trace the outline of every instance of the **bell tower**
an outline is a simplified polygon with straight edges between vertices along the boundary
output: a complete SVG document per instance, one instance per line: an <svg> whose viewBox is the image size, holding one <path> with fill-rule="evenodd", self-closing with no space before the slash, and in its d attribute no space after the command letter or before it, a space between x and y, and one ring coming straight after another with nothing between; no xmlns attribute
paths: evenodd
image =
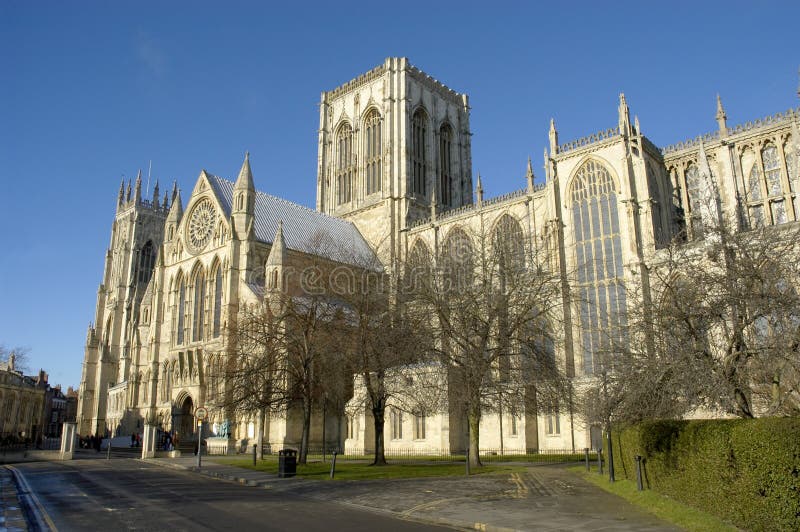
<svg viewBox="0 0 800 532"><path fill-rule="evenodd" d="M77 413L80 434L96 434L105 432L108 388L127 381L131 362L131 340L138 324L139 306L153 274L158 254L164 239L164 228L169 209L166 197L161 202L158 197L158 185L154 188L152 200L143 199L141 173L139 172L131 192L131 183L121 185L117 198L116 211L111 230L110 244L106 252L103 279L98 289L95 320L88 328Z"/></svg>
<svg viewBox="0 0 800 532"><path fill-rule="evenodd" d="M468 96L454 91L412 65L407 58L392 57L385 60L383 64L336 88L321 94L318 151L317 211L351 220L382 257L396 253L400 231L419 220L428 218L433 209L439 213L473 202Z"/></svg>

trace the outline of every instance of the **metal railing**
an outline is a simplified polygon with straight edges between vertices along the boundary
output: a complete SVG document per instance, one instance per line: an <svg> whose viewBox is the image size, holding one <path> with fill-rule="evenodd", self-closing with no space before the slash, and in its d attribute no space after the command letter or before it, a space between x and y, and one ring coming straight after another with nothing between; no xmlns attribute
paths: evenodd
<svg viewBox="0 0 800 532"><path fill-rule="evenodd" d="M479 453L482 462L566 463L580 462L585 459L584 449L555 449L539 450L484 448ZM464 462L466 457L466 450L454 451L447 449L425 449L410 447L405 448L387 447L385 453L387 461L398 464L409 463L453 463ZM335 450L338 461L354 461L371 462L374 458L374 451L349 447L344 450L334 446L324 447L309 447L308 461L325 461L331 458ZM284 445L274 445L264 442L264 459L277 459L279 449L290 448L297 450L298 446ZM596 459L596 451L590 451L590 459Z"/></svg>

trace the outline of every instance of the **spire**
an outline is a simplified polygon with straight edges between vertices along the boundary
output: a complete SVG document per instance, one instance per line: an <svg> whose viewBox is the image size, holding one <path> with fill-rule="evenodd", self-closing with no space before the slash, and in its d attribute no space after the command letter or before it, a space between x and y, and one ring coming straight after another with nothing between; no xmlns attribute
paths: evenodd
<svg viewBox="0 0 800 532"><path fill-rule="evenodd" d="M124 196L124 177L121 181L120 187L118 195L118 206L122 205Z"/></svg>
<svg viewBox="0 0 800 532"><path fill-rule="evenodd" d="M278 226L272 245L270 252L267 258L266 265L267 267L274 266L281 266L286 264L287 247L285 242L283 230L283 221L279 220Z"/></svg>
<svg viewBox="0 0 800 532"><path fill-rule="evenodd" d="M179 190L175 187L172 201L172 205L167 218L167 222L174 222L176 228L182 217L183 212L181 196Z"/></svg>
<svg viewBox="0 0 800 532"><path fill-rule="evenodd" d="M533 193L534 189L534 181L535 177L533 171L531 157L528 158L526 175L527 183L527 187L528 193Z"/></svg>
<svg viewBox="0 0 800 532"><path fill-rule="evenodd" d="M162 202L162 208L167 209L169 204L168 203L169 199L167 191L165 190Z"/></svg>
<svg viewBox="0 0 800 532"><path fill-rule="evenodd" d="M283 268L287 261L287 248L283 233L283 221L279 220L278 228L274 237L270 251L265 264L265 287L267 291L274 292L282 291L284 288L284 279Z"/></svg>
<svg viewBox="0 0 800 532"><path fill-rule="evenodd" d="M135 188L134 197L136 203L138 204L141 199L141 168L138 172L135 184Z"/></svg>
<svg viewBox="0 0 800 532"><path fill-rule="evenodd" d="M638 117L638 115L635 115L634 118L634 126L635 132L637 135L641 135L640 125Z"/></svg>
<svg viewBox="0 0 800 532"><path fill-rule="evenodd" d="M543 156L543 160L545 173L545 179L548 180L550 179L549 164L550 160L547 148L544 148Z"/></svg>
<svg viewBox="0 0 800 532"><path fill-rule="evenodd" d="M179 194L176 181L173 181L173 185L171 197L171 201L174 203L176 198Z"/></svg>
<svg viewBox="0 0 800 532"><path fill-rule="evenodd" d="M619 119L619 126L620 134L625 135L630 133L630 121L629 110L624 93L620 93L619 98L619 105L618 109Z"/></svg>
<svg viewBox="0 0 800 532"><path fill-rule="evenodd" d="M159 206L159 185L158 180L157 180L154 187L153 193L153 197L152 201L153 207L158 208Z"/></svg>
<svg viewBox="0 0 800 532"><path fill-rule="evenodd" d="M234 190L247 189L245 190L255 191L252 173L249 160L249 152L246 152L244 161L241 168L234 186Z"/></svg>
<svg viewBox="0 0 800 532"><path fill-rule="evenodd" d="M553 118L551 118L549 131L550 151L553 155L558 154L558 135Z"/></svg>
<svg viewBox="0 0 800 532"><path fill-rule="evenodd" d="M477 185L476 189L477 197L477 205L479 208L482 206L483 200L483 190L481 177L479 172L478 174L477 179Z"/></svg>
<svg viewBox="0 0 800 532"><path fill-rule="evenodd" d="M126 191L126 202L129 202L131 199L131 183L129 178Z"/></svg>
<svg viewBox="0 0 800 532"><path fill-rule="evenodd" d="M720 138L723 138L727 136L727 125L726 121L727 117L720 98L719 92L716 96L717 105L716 118L718 124L719 130Z"/></svg>

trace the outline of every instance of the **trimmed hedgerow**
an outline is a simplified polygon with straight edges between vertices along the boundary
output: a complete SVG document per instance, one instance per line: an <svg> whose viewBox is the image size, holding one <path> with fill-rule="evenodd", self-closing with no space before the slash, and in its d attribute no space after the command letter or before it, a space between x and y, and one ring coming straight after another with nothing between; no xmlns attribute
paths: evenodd
<svg viewBox="0 0 800 532"><path fill-rule="evenodd" d="M747 530L800 530L800 418L763 418L748 420L672 420L645 422L616 432L613 438L616 476L636 480L635 459L636 454L643 456L643 482L647 487L717 516Z"/></svg>

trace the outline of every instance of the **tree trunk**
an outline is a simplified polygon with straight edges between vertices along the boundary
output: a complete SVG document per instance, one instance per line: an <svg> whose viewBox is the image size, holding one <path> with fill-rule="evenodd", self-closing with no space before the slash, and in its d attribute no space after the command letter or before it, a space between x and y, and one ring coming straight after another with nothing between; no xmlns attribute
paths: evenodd
<svg viewBox="0 0 800 532"><path fill-rule="evenodd" d="M307 459L310 427L312 402L310 397L306 396L303 400L303 422L301 442L300 451L298 459L298 463L303 464L307 464Z"/></svg>
<svg viewBox="0 0 800 532"><path fill-rule="evenodd" d="M751 407L750 408L750 403L746 395L742 389L736 388L734 391L735 400L736 404L736 412L739 417L747 419L754 418Z"/></svg>
<svg viewBox="0 0 800 532"><path fill-rule="evenodd" d="M372 465L387 465L385 456L384 441L385 402L382 399L373 405L372 412L374 421L375 447L375 457Z"/></svg>
<svg viewBox="0 0 800 532"><path fill-rule="evenodd" d="M263 451L264 429L264 424L265 412L262 407L258 412L258 416L256 432L256 440L257 450L260 459L263 459Z"/></svg>
<svg viewBox="0 0 800 532"><path fill-rule="evenodd" d="M479 432L481 415L480 406L474 406L469 409L468 417L469 431L469 458L471 467L482 467L479 454Z"/></svg>

